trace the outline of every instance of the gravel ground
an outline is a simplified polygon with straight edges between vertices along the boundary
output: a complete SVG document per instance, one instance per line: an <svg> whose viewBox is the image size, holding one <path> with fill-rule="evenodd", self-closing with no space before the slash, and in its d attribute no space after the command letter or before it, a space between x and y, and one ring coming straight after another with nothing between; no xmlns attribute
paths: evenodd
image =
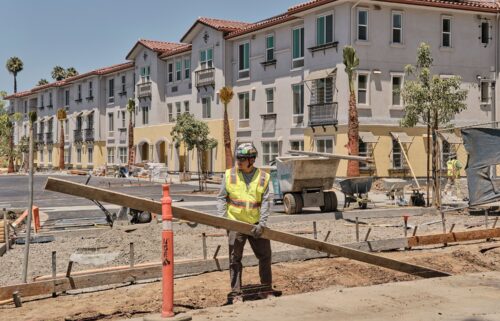
<svg viewBox="0 0 500 321"><path fill-rule="evenodd" d="M74 263L73 271L129 264L129 243L134 242L136 263L151 262L159 262L161 253L160 241L161 237L161 224L153 223L145 225L121 226L110 229L101 229L59 232L54 232L55 242L43 244L34 244L30 245L29 280L36 276L51 274L51 251L57 251L57 273L65 272L71 255L76 253L84 256L90 254L98 254L101 258L100 264L90 264ZM203 257L202 239L200 234L225 234L225 230L199 225L193 228L185 224L174 224L174 251L176 259L195 259ZM363 239L369 227L373 228L368 240L375 240L402 237L404 232L402 225L403 219L399 218L390 218L364 219L360 221L360 238ZM355 224L345 220L326 219L317 221L318 239L323 240L327 233L331 231L328 241L336 244L355 243ZM13 249L0 258L0 286L19 283L21 279L24 250L24 245L15 245ZM419 225L417 235L437 233L442 232L442 226L440 222L428 225L421 224L440 220L436 215L411 216L408 223L412 226ZM447 215L447 224L448 228L455 222L454 232L466 230L466 225L484 222L484 217L456 213ZM295 222L292 215L289 221L269 224L270 228L286 232L313 231L313 222ZM220 256L227 256L227 240L225 236L207 238L207 251L210 258L216 250L217 246L221 244ZM273 241L272 247L274 252L295 248L295 247ZM248 245L244 251L251 253L251 249ZM313 238L312 234L305 234L301 236ZM413 231L409 230L408 235Z"/></svg>

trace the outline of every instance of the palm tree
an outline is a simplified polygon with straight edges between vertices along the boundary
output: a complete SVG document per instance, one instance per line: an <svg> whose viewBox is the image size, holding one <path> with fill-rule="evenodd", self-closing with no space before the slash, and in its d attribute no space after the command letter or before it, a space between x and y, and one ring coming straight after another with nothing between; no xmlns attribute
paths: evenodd
<svg viewBox="0 0 500 321"><path fill-rule="evenodd" d="M230 169L233 165L233 161L231 145L231 141L229 123L227 110L227 106L233 98L234 93L231 87L226 86L221 89L219 93L220 98L224 105L224 137L225 157L226 169Z"/></svg>
<svg viewBox="0 0 500 321"><path fill-rule="evenodd" d="M66 73L65 78L74 77L72 76L77 76L79 74L77 70L73 67L70 67L66 69Z"/></svg>
<svg viewBox="0 0 500 321"><path fill-rule="evenodd" d="M37 86L41 86L44 85L49 84L49 81L47 79L43 78L39 80L37 84Z"/></svg>
<svg viewBox="0 0 500 321"><path fill-rule="evenodd" d="M17 93L17 74L23 70L23 63L21 59L17 57L12 57L7 60L6 67L9 72L9 73L13 74L14 80L14 93Z"/></svg>
<svg viewBox="0 0 500 321"><path fill-rule="evenodd" d="M133 121L133 117L135 110L135 101L133 98L129 98L127 105L127 110L129 114L129 118L128 139L128 165L129 171L131 167L133 162L134 150L133 151L134 143L134 137L133 130L134 126Z"/></svg>
<svg viewBox="0 0 500 321"><path fill-rule="evenodd" d="M66 78L66 71L63 67L59 66L55 66L53 69L53 71L51 73L52 78L57 81L58 81L62 80Z"/></svg>
<svg viewBox="0 0 500 321"><path fill-rule="evenodd" d="M59 148L60 152L59 153L59 168L61 171L64 170L65 166L64 155L65 152L64 147L64 136L65 138L64 131L64 123L67 117L67 114L65 108L59 108L57 112L57 118L60 122L60 131Z"/></svg>
<svg viewBox="0 0 500 321"><path fill-rule="evenodd" d="M359 155L359 123L354 84L354 72L359 65L359 59L356 55L355 49L350 46L345 46L343 50L343 60L349 83L349 90L350 94L349 99L348 126L348 142L347 146L349 155ZM347 177L355 177L360 175L359 166L359 161L348 160Z"/></svg>

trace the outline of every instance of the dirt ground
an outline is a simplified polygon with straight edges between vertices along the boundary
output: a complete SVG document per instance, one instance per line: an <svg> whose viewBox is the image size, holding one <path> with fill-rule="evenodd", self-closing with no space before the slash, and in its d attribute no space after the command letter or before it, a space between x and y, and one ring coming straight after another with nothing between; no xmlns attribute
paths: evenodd
<svg viewBox="0 0 500 321"><path fill-rule="evenodd" d="M115 320L135 317L159 311L161 306L161 286L158 281L139 285L118 287L81 294L68 294L53 298L38 299L25 302L22 308L14 308L10 305L0 306L0 319L5 321L16 320L50 321L85 320ZM341 258L330 258L277 264L273 265L274 287L283 291L283 295L310 292L332 287L354 287L417 279L416 277ZM500 240L492 242L472 242L468 244L454 245L446 247L436 246L418 250L389 252L380 255L430 267L455 274L490 271L500 271ZM201 309L206 307L221 306L226 303L226 295L229 291L228 271L183 278L175 280L175 312ZM244 269L243 283L249 284L258 282L258 269L254 267ZM497 247L483 252L480 249Z"/></svg>
<svg viewBox="0 0 500 321"><path fill-rule="evenodd" d="M73 271L77 271L112 266L129 265L130 242L134 243L135 263L159 262L161 254L161 224L152 223L145 225L122 226L111 229L107 228L89 230L48 233L55 237L55 242L30 245L29 280L37 276L51 274L51 265L52 251L56 251L58 273L65 272L70 258L74 261ZM203 258L202 233L221 235L207 238L207 249L210 258L221 244L220 255L227 255L228 251L225 230L199 225L193 228L184 223L174 225L174 251L176 259L196 259ZM404 235L403 220L400 216L393 218L376 218L360 220L360 239L364 239L366 232L371 228L369 240L376 240L401 237ZM336 244L356 243L355 223L342 219L336 220L333 215L317 221L318 240L323 240L329 231L331 231L328 242ZM0 286L20 283L22 271L20 264L24 257L24 245L15 245L13 249L0 258L0 271L8 271L8 273L0 273ZM427 215L410 217L409 221L410 227L418 225L418 235L441 233L442 227L439 216ZM285 222L269 223L270 228L287 232L309 232L301 236L312 238L313 221L293 221L297 217L291 216ZM470 226L484 223L484 216L470 216L463 213L449 213L447 217L447 227L456 224L454 231L470 230ZM273 251L296 249L296 247L272 241ZM101 262L95 263L84 260L98 255ZM245 253L252 253L249 245ZM485 226L477 226L473 229L481 229ZM408 236L413 232L408 229ZM75 256L81 259L76 261Z"/></svg>

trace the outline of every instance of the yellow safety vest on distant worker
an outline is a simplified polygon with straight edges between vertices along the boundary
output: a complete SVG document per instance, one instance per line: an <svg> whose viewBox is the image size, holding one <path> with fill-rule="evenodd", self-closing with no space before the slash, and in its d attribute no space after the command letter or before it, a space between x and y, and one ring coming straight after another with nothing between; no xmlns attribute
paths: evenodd
<svg viewBox="0 0 500 321"><path fill-rule="evenodd" d="M262 197L269 184L270 176L269 174L259 169L255 171L254 176L248 187L243 177L242 173L234 167L225 171L225 180L227 195L227 215L229 219L240 221L252 224L258 223L260 218L260 208L262 201Z"/></svg>
<svg viewBox="0 0 500 321"><path fill-rule="evenodd" d="M460 162L457 159L447 160L447 176L456 178L460 177L460 172L461 166Z"/></svg>

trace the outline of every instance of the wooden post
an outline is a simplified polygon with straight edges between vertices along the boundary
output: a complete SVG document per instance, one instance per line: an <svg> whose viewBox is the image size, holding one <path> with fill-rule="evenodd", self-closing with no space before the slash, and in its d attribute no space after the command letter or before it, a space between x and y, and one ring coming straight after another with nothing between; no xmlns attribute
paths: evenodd
<svg viewBox="0 0 500 321"><path fill-rule="evenodd" d="M206 233L202 233L202 243L203 253L203 257L206 261L207 257L207 252L206 237Z"/></svg>
<svg viewBox="0 0 500 321"><path fill-rule="evenodd" d="M14 291L16 292L13 292L13 299L14 303L17 308L22 307L22 305L21 296L20 296L18 291Z"/></svg>
<svg viewBox="0 0 500 321"><path fill-rule="evenodd" d="M135 264L135 258L134 247L134 243L132 242L130 242L130 249L129 253L130 263L130 267L133 268Z"/></svg>
<svg viewBox="0 0 500 321"><path fill-rule="evenodd" d="M218 245L213 257L213 259L217 259L218 254L221 247L221 245Z"/></svg>
<svg viewBox="0 0 500 321"><path fill-rule="evenodd" d="M488 219L489 209L486 209L485 212L485 227L487 230L488 226Z"/></svg>
<svg viewBox="0 0 500 321"><path fill-rule="evenodd" d="M497 223L498 221L498 217L496 217L494 223L493 222L493 227L491 228L496 228Z"/></svg>
<svg viewBox="0 0 500 321"><path fill-rule="evenodd" d="M356 236L356 242L359 242L359 221L357 216L355 219Z"/></svg>
<svg viewBox="0 0 500 321"><path fill-rule="evenodd" d="M413 231L413 232L412 236L416 236L417 231L418 227L418 225L416 225Z"/></svg>
<svg viewBox="0 0 500 321"><path fill-rule="evenodd" d="M73 265L73 261L70 260L68 263L68 265L66 273L66 277L69 278L71 276L72 266Z"/></svg>
<svg viewBox="0 0 500 321"><path fill-rule="evenodd" d="M317 238L317 230L316 221L313 221L313 236L316 241Z"/></svg>
<svg viewBox="0 0 500 321"><path fill-rule="evenodd" d="M371 227L370 227L367 232L364 239L365 243L367 241L372 229Z"/></svg>
<svg viewBox="0 0 500 321"><path fill-rule="evenodd" d="M327 242L328 239L331 233L331 231L328 231L325 237L323 242Z"/></svg>
<svg viewBox="0 0 500 321"><path fill-rule="evenodd" d="M54 280L57 276L56 253L56 251L52 251L52 267L51 265L52 271L52 277ZM52 293L52 297L56 297L58 293L54 292Z"/></svg>
<svg viewBox="0 0 500 321"><path fill-rule="evenodd" d="M455 226L455 223L453 223L450 229L449 233L452 233Z"/></svg>
<svg viewBox="0 0 500 321"><path fill-rule="evenodd" d="M440 208L441 217L442 221L443 234L446 234L446 227L445 216L444 211ZM445 241L444 246L447 246L447 244Z"/></svg>
<svg viewBox="0 0 500 321"><path fill-rule="evenodd" d="M6 252L9 251L10 247L9 232L9 226L7 218L7 213L6 208L3 208L3 213L4 231L4 238L6 246Z"/></svg>

